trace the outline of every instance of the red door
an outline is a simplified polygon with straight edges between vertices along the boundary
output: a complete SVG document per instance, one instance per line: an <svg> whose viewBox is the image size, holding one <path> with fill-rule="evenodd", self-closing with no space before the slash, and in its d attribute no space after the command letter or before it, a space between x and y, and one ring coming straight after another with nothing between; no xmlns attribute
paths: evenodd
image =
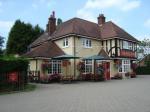
<svg viewBox="0 0 150 112"><path fill-rule="evenodd" d="M105 62L104 65L104 70L105 80L110 80L110 63L109 62Z"/></svg>

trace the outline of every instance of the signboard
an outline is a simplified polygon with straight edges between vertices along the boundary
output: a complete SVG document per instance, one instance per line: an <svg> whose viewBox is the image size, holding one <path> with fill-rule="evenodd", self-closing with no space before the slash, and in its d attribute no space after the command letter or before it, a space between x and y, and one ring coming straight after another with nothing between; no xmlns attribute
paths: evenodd
<svg viewBox="0 0 150 112"><path fill-rule="evenodd" d="M135 58L135 52L126 50L120 50L120 56L123 57Z"/></svg>
<svg viewBox="0 0 150 112"><path fill-rule="evenodd" d="M9 74L8 77L9 82L17 82L18 80L18 76L17 72L13 72Z"/></svg>

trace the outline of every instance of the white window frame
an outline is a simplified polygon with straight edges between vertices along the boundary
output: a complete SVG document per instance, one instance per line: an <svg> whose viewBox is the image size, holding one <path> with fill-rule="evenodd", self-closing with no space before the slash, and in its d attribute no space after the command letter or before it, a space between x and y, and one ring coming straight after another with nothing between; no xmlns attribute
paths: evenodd
<svg viewBox="0 0 150 112"><path fill-rule="evenodd" d="M92 48L92 43L91 39L82 38L81 41L82 39L82 44L84 48Z"/></svg>
<svg viewBox="0 0 150 112"><path fill-rule="evenodd" d="M129 48L129 50L133 50L132 47L133 43L132 42L128 42Z"/></svg>
<svg viewBox="0 0 150 112"><path fill-rule="evenodd" d="M130 72L131 68L131 64L130 60L125 59L123 60L122 61L120 68L119 66L118 72L121 73L125 73Z"/></svg>
<svg viewBox="0 0 150 112"><path fill-rule="evenodd" d="M90 73L92 73L93 67L93 61L91 60L84 60L84 63L85 67L84 72L85 74Z"/></svg>
<svg viewBox="0 0 150 112"><path fill-rule="evenodd" d="M129 49L129 45L128 41L123 41L123 49Z"/></svg>
<svg viewBox="0 0 150 112"><path fill-rule="evenodd" d="M123 49L133 50L133 46L132 48L133 44L132 42L124 41L123 42Z"/></svg>
<svg viewBox="0 0 150 112"><path fill-rule="evenodd" d="M50 63L51 64L51 68L49 68L47 72L49 73L47 74L55 74L56 73L61 74L62 72L62 61L60 60L50 60L49 64ZM55 67L57 68L54 68ZM56 70L55 71L55 69L56 69Z"/></svg>
<svg viewBox="0 0 150 112"><path fill-rule="evenodd" d="M63 45L64 49L65 47L69 47L69 42L68 38L64 38L63 41Z"/></svg>

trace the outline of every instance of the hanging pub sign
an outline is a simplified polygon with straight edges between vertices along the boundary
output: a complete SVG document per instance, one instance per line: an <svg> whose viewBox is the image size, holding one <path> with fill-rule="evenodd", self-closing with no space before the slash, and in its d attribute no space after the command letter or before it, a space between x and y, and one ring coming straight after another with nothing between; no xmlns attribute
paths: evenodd
<svg viewBox="0 0 150 112"><path fill-rule="evenodd" d="M135 58L135 52L126 50L120 50L120 56L123 57Z"/></svg>
<svg viewBox="0 0 150 112"><path fill-rule="evenodd" d="M17 82L18 80L18 73L16 72L11 72L8 76L9 83L10 82Z"/></svg>

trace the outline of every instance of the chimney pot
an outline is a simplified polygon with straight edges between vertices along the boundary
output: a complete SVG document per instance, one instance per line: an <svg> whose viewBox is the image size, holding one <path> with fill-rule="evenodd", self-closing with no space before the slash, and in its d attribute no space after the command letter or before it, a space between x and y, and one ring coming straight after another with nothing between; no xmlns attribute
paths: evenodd
<svg viewBox="0 0 150 112"><path fill-rule="evenodd" d="M100 14L98 18L98 24L101 25L105 23L105 18L104 14Z"/></svg>
<svg viewBox="0 0 150 112"><path fill-rule="evenodd" d="M56 29L56 23L55 12L53 11L49 18L46 30L50 36L51 35L52 35Z"/></svg>
<svg viewBox="0 0 150 112"><path fill-rule="evenodd" d="M55 18L55 11L52 12L53 18Z"/></svg>

